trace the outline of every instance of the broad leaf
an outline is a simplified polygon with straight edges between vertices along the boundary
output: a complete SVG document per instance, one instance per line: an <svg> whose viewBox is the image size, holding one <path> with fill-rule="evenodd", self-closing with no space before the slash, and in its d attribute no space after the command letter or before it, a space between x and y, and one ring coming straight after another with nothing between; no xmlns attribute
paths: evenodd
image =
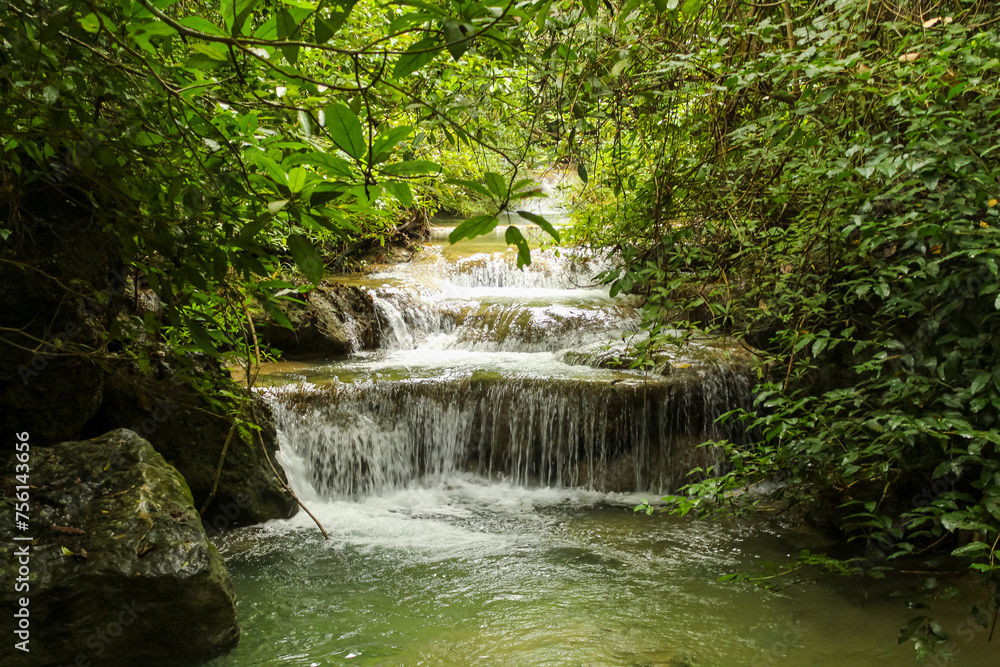
<svg viewBox="0 0 1000 667"><path fill-rule="evenodd" d="M317 284L322 280L324 269L323 261L313 245L305 236L296 234L288 237L287 246L296 264L311 283Z"/></svg>
<svg viewBox="0 0 1000 667"><path fill-rule="evenodd" d="M453 20L444 20L442 26L442 30L445 40L447 49L452 56L454 60L458 60L468 49L471 45L471 40L467 38L467 35L472 34L474 29L471 25Z"/></svg>
<svg viewBox="0 0 1000 667"><path fill-rule="evenodd" d="M471 218L464 221L449 234L449 242L453 244L462 239L467 238L471 239L491 231L496 228L499 222L495 216L482 215Z"/></svg>
<svg viewBox="0 0 1000 667"><path fill-rule="evenodd" d="M404 206L411 206L413 202L412 192L407 184L403 182L383 182L384 189Z"/></svg>
<svg viewBox="0 0 1000 667"><path fill-rule="evenodd" d="M505 235L505 239L508 245L515 245L518 249L517 265L519 269L531 264L530 250L527 242L519 229L512 225L507 228Z"/></svg>
<svg viewBox="0 0 1000 667"><path fill-rule="evenodd" d="M526 211L517 211L518 215L536 224L552 237L557 243L561 242L559 232L555 229L551 223L546 220L543 216Z"/></svg>
<svg viewBox="0 0 1000 667"><path fill-rule="evenodd" d="M442 171L440 164L425 160L410 160L404 162L386 165L382 169L384 173L397 176L404 176L431 173L438 173Z"/></svg>
<svg viewBox="0 0 1000 667"><path fill-rule="evenodd" d="M331 138L337 146L349 155L360 161L364 161L367 155L367 147L362 126L357 116L345 105L338 103L331 103L325 109L326 121L326 128Z"/></svg>
<svg viewBox="0 0 1000 667"><path fill-rule="evenodd" d="M427 38L417 42L410 47L401 55L397 61L393 71L393 78L398 79L408 75L418 70L433 60L439 51L439 43L437 39Z"/></svg>
<svg viewBox="0 0 1000 667"><path fill-rule="evenodd" d="M504 200L508 194L507 181L500 175L494 172L487 171L484 175L485 182L490 192L499 200Z"/></svg>
<svg viewBox="0 0 1000 667"><path fill-rule="evenodd" d="M220 11L222 15L227 29L232 35L237 36L242 35L242 29L247 19L261 0L221 0L220 5Z"/></svg>

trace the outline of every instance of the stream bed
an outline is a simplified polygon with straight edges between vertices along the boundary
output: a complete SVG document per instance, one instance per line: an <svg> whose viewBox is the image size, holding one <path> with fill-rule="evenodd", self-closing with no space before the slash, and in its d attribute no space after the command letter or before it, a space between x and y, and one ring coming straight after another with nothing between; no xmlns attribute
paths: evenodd
<svg viewBox="0 0 1000 667"><path fill-rule="evenodd" d="M292 486L330 534L326 541L307 515L233 531L218 539L236 590L243 640L233 652L207 665L468 665L553 666L914 665L914 648L895 642L900 628L916 613L885 593L919 583L919 579L873 582L827 579L776 591L716 581L724 573L755 569L761 561L786 562L801 549L824 550L831 546L823 536L781 516L717 523L633 512L634 505L679 487L691 467L715 468L719 458L702 441L743 436L714 419L730 409L749 406L752 379L739 350L719 341L692 341L654 373L606 363L622 339L634 336L639 324L638 302L628 296L613 299L590 279L603 265L600 259L552 249L534 252L532 267L519 272L499 235L450 247L444 239L458 221L435 226L430 242L414 261L348 280L370 291L379 314L381 347L344 358L271 364L263 370L278 423L282 460ZM934 611L953 636L958 665L996 665L999 654L969 617L970 598L944 601Z"/></svg>

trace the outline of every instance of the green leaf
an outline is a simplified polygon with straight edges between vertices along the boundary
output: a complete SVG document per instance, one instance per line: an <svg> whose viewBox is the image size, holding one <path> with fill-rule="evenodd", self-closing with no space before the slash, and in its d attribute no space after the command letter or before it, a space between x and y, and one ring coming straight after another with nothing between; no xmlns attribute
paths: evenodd
<svg viewBox="0 0 1000 667"><path fill-rule="evenodd" d="M218 351L212 337L206 329L199 323L190 318L185 321L185 327L191 335L196 346L203 352L213 357L218 356Z"/></svg>
<svg viewBox="0 0 1000 667"><path fill-rule="evenodd" d="M551 10L552 0L548 0L545 2L541 3L535 15L535 24L540 31L545 29L545 24Z"/></svg>
<svg viewBox="0 0 1000 667"><path fill-rule="evenodd" d="M270 202L267 206L269 213L273 215L281 211L288 204L289 200L285 199Z"/></svg>
<svg viewBox="0 0 1000 667"><path fill-rule="evenodd" d="M471 45L471 40L467 39L467 35L473 33L474 29L471 25L449 19L444 21L442 25L442 30L446 43L446 47L454 60L459 60Z"/></svg>
<svg viewBox="0 0 1000 667"><path fill-rule="evenodd" d="M583 3L584 8L588 14L591 18L596 18L599 10L599 4L598 0L583 0L582 5Z"/></svg>
<svg viewBox="0 0 1000 667"><path fill-rule="evenodd" d="M588 182L588 172L585 163L580 163L577 167L577 173L582 183L586 185Z"/></svg>
<svg viewBox="0 0 1000 667"><path fill-rule="evenodd" d="M340 103L331 103L325 109L326 123L326 128L335 144L350 156L363 162L367 154L367 147L361 123L357 116L346 106Z"/></svg>
<svg viewBox="0 0 1000 667"><path fill-rule="evenodd" d="M282 9L277 15L277 38L280 40L298 40L302 37L299 31L299 24L287 9ZM294 65L297 61L300 46L292 45L281 46L282 52L288 62Z"/></svg>
<svg viewBox="0 0 1000 667"><path fill-rule="evenodd" d="M246 20L252 13L255 7L259 4L261 0L221 0L220 5L220 11L223 17L226 28L232 36L240 36L242 33L242 29Z"/></svg>
<svg viewBox="0 0 1000 667"><path fill-rule="evenodd" d="M296 234L288 237L287 246L296 264L311 283L317 284L322 280L324 269L323 261L311 242L305 236Z"/></svg>
<svg viewBox="0 0 1000 667"><path fill-rule="evenodd" d="M505 241L510 245L516 245L518 249L517 265L519 269L531 264L530 252L529 245L518 228L512 225L507 228L505 235Z"/></svg>
<svg viewBox="0 0 1000 667"><path fill-rule="evenodd" d="M262 215L255 220L244 225L240 231L236 239L237 243L243 244L249 241L272 220L271 215Z"/></svg>
<svg viewBox="0 0 1000 667"><path fill-rule="evenodd" d="M188 16L177 19L177 23L195 31L207 34L219 36L228 37L225 32L213 23L199 16Z"/></svg>
<svg viewBox="0 0 1000 667"><path fill-rule="evenodd" d="M499 200L505 199L508 193L507 182L502 176L494 172L488 171L484 175L484 180L490 192Z"/></svg>
<svg viewBox="0 0 1000 667"><path fill-rule="evenodd" d="M407 184L403 182L383 182L382 184L385 190L396 199L404 206L411 206L413 202L412 192Z"/></svg>
<svg viewBox="0 0 1000 667"><path fill-rule="evenodd" d="M517 211L518 215L532 222L541 228L554 239L557 243L561 242L560 233L543 216L526 211Z"/></svg>
<svg viewBox="0 0 1000 667"><path fill-rule="evenodd" d="M438 164L427 160L410 160L404 162L386 165L382 167L382 171L387 174L398 176L403 176L430 173L438 173L442 171L442 167Z"/></svg>
<svg viewBox="0 0 1000 667"><path fill-rule="evenodd" d="M925 616L919 616L910 620L905 627L901 629L898 638L898 643L902 644L915 635L917 631L928 618Z"/></svg>
<svg viewBox="0 0 1000 667"><path fill-rule="evenodd" d="M309 113L303 110L298 110L298 119L306 138L311 138L312 134L312 123Z"/></svg>
<svg viewBox="0 0 1000 667"><path fill-rule="evenodd" d="M990 380L993 374L983 371L985 372L980 372L972 382L970 387L970 391L972 395L979 393L986 385Z"/></svg>
<svg viewBox="0 0 1000 667"><path fill-rule="evenodd" d="M316 41L320 44L324 44L330 40L340 29L343 25L356 4L357 0L341 0L331 3L326 3L326 7L332 11L329 17L322 17L317 14L314 16L315 24L315 35Z"/></svg>
<svg viewBox="0 0 1000 667"><path fill-rule="evenodd" d="M471 239L491 231L496 228L499 221L495 216L484 215L471 218L464 221L449 234L449 242L453 244L462 239L467 238Z"/></svg>
<svg viewBox="0 0 1000 667"><path fill-rule="evenodd" d="M704 0L686 0L681 7L681 12L687 17L692 17L700 11L704 3Z"/></svg>
<svg viewBox="0 0 1000 667"><path fill-rule="evenodd" d="M436 39L430 38L425 38L412 45L401 55L397 61L393 71L393 78L398 79L408 75L418 70L433 60L436 56L439 50L439 43Z"/></svg>
<svg viewBox="0 0 1000 667"><path fill-rule="evenodd" d="M413 129L411 126L399 126L388 129L390 130L380 133L373 142L373 159L374 163L378 163L389 157L393 148L406 137L412 133Z"/></svg>
<svg viewBox="0 0 1000 667"><path fill-rule="evenodd" d="M493 195L490 190L481 184L474 181L462 179L448 179L446 182L450 184L460 185L480 194L489 199L493 199Z"/></svg>
<svg viewBox="0 0 1000 667"><path fill-rule="evenodd" d="M96 33L100 28L101 22L98 16L94 13L90 13L78 19L79 23L87 32Z"/></svg>
<svg viewBox="0 0 1000 667"><path fill-rule="evenodd" d="M295 194L301 192L305 185L307 180L308 172L300 167L295 167L288 172L288 186L291 193Z"/></svg>
<svg viewBox="0 0 1000 667"><path fill-rule="evenodd" d="M347 178L353 178L354 174L350 163L342 158L331 154L316 152L294 154L286 158L281 164L286 168L290 168L296 165L306 164L315 167L322 168L328 175Z"/></svg>

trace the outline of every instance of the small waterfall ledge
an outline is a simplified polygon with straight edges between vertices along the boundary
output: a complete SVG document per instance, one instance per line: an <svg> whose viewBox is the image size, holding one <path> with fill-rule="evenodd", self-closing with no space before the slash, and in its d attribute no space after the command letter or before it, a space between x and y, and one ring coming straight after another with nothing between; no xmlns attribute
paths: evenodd
<svg viewBox="0 0 1000 667"><path fill-rule="evenodd" d="M430 244L414 260L350 282L370 294L376 318L378 351L356 351L346 359L280 367L269 375L275 385L261 391L274 410L289 480L308 496L329 499L378 495L417 484L437 484L460 472L524 486L580 487L601 491L671 492L686 482L691 469L719 471L718 452L707 441L746 439L740 421L716 422L721 415L737 408L750 409L753 378L748 356L717 341L692 342L661 356L654 373L614 367L627 348L622 341L639 337L638 300L627 296L612 298L591 277L608 266L605 259L566 250L533 251L533 263L524 271L516 270L513 253L505 251L458 254L442 244Z"/></svg>

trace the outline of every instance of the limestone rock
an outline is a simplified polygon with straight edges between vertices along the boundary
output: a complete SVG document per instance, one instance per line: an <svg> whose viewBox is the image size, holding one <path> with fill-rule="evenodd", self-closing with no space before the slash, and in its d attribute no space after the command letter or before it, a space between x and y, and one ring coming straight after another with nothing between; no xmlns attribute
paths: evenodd
<svg viewBox="0 0 1000 667"><path fill-rule="evenodd" d="M293 326L291 330L272 320L262 320L255 325L258 337L262 344L280 349L287 358L334 354L346 354L356 350L373 348L376 343L376 314L371 297L358 287L337 283L324 282L304 296L305 305L286 301L281 310Z"/></svg>
<svg viewBox="0 0 1000 667"><path fill-rule="evenodd" d="M28 597L30 617L30 654L5 649L0 667L59 664L116 665L156 664L167 659L205 659L234 647L239 638L233 591L221 556L208 540L184 480L150 444L132 432L122 428L90 441L72 442L30 449L30 524L29 591L15 592L18 560L11 552L25 544L5 539L0 546L5 567L0 576L0 591L5 609L13 608L19 597ZM15 484L13 452L2 454L4 497L12 498ZM4 526L14 526L14 504L10 501L0 506Z"/></svg>

